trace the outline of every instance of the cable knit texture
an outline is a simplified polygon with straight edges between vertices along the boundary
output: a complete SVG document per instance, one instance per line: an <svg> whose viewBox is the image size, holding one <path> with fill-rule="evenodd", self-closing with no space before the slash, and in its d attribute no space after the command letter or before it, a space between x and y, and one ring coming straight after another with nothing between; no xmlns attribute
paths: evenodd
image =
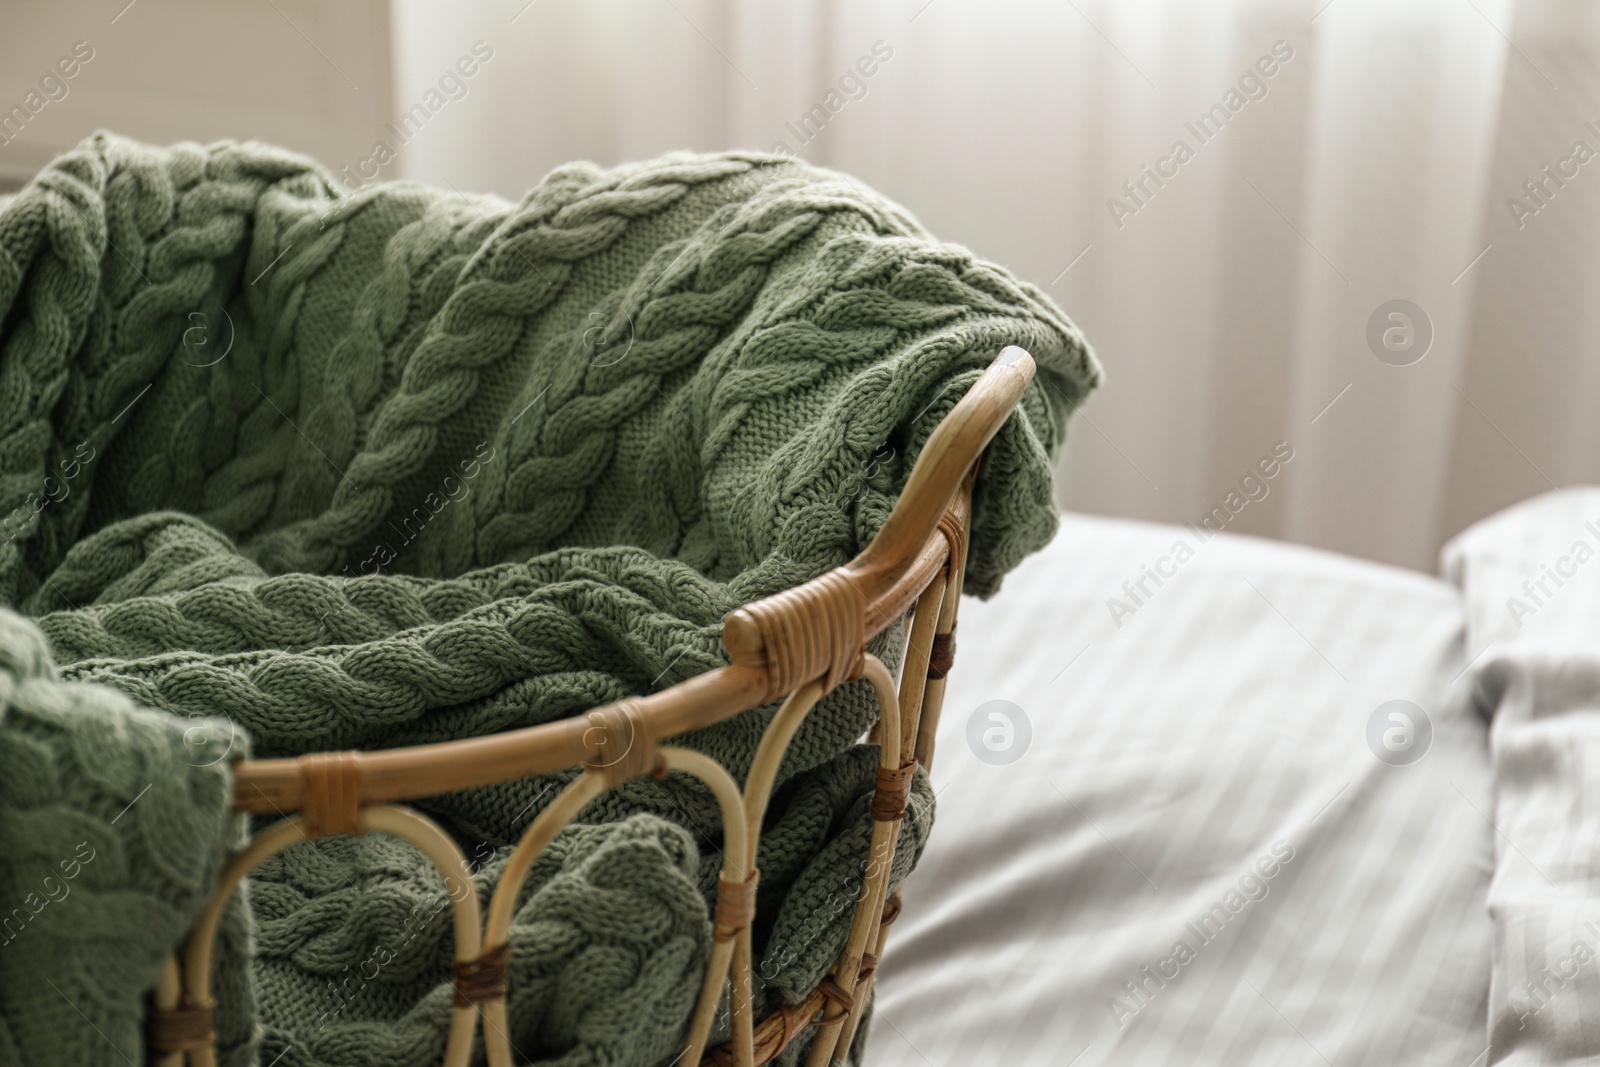
<svg viewBox="0 0 1600 1067"><path fill-rule="evenodd" d="M145 997L246 829L227 813L234 760L443 741L549 722L615 699L662 689L726 662L719 626L727 611L848 561L879 529L928 434L1005 344L1029 348L1040 375L985 457L976 490L968 589L985 596L1055 529L1051 468L1069 414L1099 376L1079 333L1041 292L927 234L903 211L841 176L770 155L676 155L611 170L580 162L556 170L516 204L394 182L347 193L313 162L257 143L154 148L100 133L0 204L0 605L0 727L0 1063L119 1064L139 1058ZM532 868L512 923L510 1039L522 1059L574 1067L666 1064L676 1055L707 958L722 831L714 798L691 778L631 781L592 804ZM451 925L442 879L412 846L375 833L300 843L258 868L224 921L216 975L222 1063L418 1066L440 1060L450 1008ZM857 742L876 715L869 686L852 682L818 705L785 758L760 851L757 994L762 1010L803 997L842 946L867 859L875 748ZM485 904L519 835L573 775L570 771L419 801L471 857ZM743 779L772 706L682 738ZM898 883L927 840L933 797L919 776L893 874ZM902 636L893 628L873 648L893 661Z"/></svg>

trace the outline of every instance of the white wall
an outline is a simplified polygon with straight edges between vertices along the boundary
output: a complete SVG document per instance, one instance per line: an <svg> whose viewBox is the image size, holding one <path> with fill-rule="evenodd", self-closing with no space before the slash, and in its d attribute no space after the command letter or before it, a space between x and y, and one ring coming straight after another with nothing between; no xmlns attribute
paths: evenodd
<svg viewBox="0 0 1600 1067"><path fill-rule="evenodd" d="M47 103L29 118L20 135L0 143L0 182L24 180L51 159L102 127L153 143L257 138L296 149L333 164L358 157L382 123L391 117L391 35L388 5L382 0L231 0L224 4L190 0L72 0L63 3L7 3L0 40L0 112L20 103L79 41L87 42L94 57L65 82L66 96Z"/></svg>

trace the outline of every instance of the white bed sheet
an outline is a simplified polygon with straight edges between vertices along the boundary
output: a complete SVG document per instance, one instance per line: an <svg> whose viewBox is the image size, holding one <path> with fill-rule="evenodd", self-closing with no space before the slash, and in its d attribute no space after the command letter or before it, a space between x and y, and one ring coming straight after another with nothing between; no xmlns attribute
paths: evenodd
<svg viewBox="0 0 1600 1067"><path fill-rule="evenodd" d="M932 776L940 807L931 845L908 885L882 970L867 1063L873 1067L1003 1065L1429 1065L1479 1067L1484 1061L1492 931L1485 904L1494 854L1485 720L1472 704L1461 601L1454 587L1425 576L1274 542L1124 521L1068 515L1052 544L1017 570L992 602L965 602ZM1396 698L1421 706L1432 728L1425 754L1410 764L1380 761L1367 737L1375 710ZM1032 730L1024 752L1008 764L1003 721L987 718L1000 699L1021 708ZM1216 904L1222 912L1201 937L1195 920ZM1173 576L1142 582L1147 567Z"/></svg>

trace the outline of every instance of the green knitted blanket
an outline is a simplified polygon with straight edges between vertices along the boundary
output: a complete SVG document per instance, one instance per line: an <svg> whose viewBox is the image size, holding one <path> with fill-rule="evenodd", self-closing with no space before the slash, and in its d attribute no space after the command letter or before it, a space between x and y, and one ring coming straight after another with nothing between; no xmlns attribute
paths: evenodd
<svg viewBox="0 0 1600 1067"><path fill-rule="evenodd" d="M769 155L678 155L610 170L579 163L556 170L516 204L396 182L349 193L309 160L253 143L154 148L101 133L54 163L0 210L0 1063L121 1065L141 1057L144 998L248 828L227 812L235 759L441 741L545 723L621 697L662 689L725 662L719 623L730 609L846 562L878 530L927 435L1004 344L1021 343L1039 360L1040 376L987 455L977 487L968 588L984 596L1055 528L1051 467L1069 411L1097 381L1097 366L1075 329L1043 294L959 248L934 242L904 211L837 175ZM679 776L632 782L592 805L533 868L512 924L510 1039L523 1059L565 1065L656 1065L673 1060L707 959L721 821L706 789ZM223 1063L418 1065L439 1062L447 1026L452 939L444 885L418 851L381 833L301 843L259 868L223 923L216 982ZM876 715L867 685L856 682L819 704L786 758L759 854L758 995L763 1010L808 992L843 943L867 854L874 748L857 742ZM514 841L572 774L531 778L419 802L471 855L485 903ZM686 737L742 779L772 707ZM902 833L896 881L914 864L931 825L932 795L922 779Z"/></svg>

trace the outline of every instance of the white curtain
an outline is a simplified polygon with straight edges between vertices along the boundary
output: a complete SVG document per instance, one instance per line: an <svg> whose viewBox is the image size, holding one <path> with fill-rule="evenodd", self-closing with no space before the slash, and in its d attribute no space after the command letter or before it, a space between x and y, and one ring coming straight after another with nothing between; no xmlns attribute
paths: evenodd
<svg viewBox="0 0 1600 1067"><path fill-rule="evenodd" d="M1066 508L1168 521L1211 521L1228 529L1301 541L1431 571L1440 543L1476 518L1552 486L1600 478L1600 357L1590 319L1600 283L1600 166L1574 147L1600 152L1600 10L1568 0L1214 0L759 2L755 0L523 0L450 6L400 0L394 9L396 110L409 109L481 40L494 54L401 150L395 168L419 180L517 196L556 164L579 157L617 163L677 148L778 147L849 173L908 206L939 238L960 242L1046 289L1086 331L1109 377L1076 424L1059 479ZM1293 454L1270 478L1246 477L1275 452Z"/></svg>

